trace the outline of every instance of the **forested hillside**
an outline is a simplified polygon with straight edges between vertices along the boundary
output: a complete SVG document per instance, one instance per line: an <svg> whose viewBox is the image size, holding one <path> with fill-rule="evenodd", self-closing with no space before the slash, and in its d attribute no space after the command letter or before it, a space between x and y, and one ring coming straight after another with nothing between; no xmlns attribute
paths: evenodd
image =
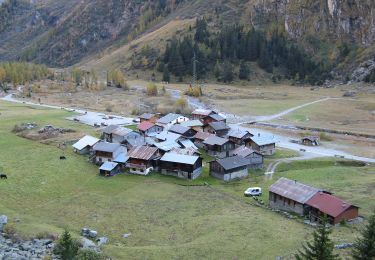
<svg viewBox="0 0 375 260"><path fill-rule="evenodd" d="M215 0L211 1L195 0L190 1L180 0L136 0L68 0L64 1L50 0L6 0L0 7L0 61L16 60L46 64L51 67L65 67L79 64L88 69L121 69L125 71L158 71L165 78L188 81L192 73L192 60L196 54L198 77L211 80L230 81L237 78L251 81L251 71L254 66L261 69L275 81L286 78L320 85L326 78L334 78L344 81L354 78L371 81L373 77L370 70L359 77L351 75L361 63L373 60L375 53L375 3L370 0L328 0L318 1L296 0ZM189 28L179 27L183 24L190 24Z"/></svg>

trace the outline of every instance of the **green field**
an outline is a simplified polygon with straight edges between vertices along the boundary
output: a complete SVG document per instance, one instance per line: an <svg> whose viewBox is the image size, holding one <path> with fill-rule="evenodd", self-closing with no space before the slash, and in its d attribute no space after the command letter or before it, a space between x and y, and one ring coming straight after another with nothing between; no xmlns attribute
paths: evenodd
<svg viewBox="0 0 375 260"><path fill-rule="evenodd" d="M76 129L84 133L96 134L96 130L64 119L69 113L64 111L43 109L0 101L0 165L8 176L8 180L0 182L0 214L6 214L22 236L31 237L43 232L60 233L64 227L77 235L82 227L89 227L110 238L110 243L103 248L104 252L115 259L273 259L277 256L287 256L300 247L302 241L310 237L313 229L301 223L301 220L291 220L269 210L255 205L254 200L242 196L245 188L256 185L265 189L263 198L266 202L268 196L266 190L279 176L284 176L334 191L338 195L360 206L362 215L368 216L373 203L370 199L375 197L375 167L345 167L330 160L318 160L281 165L273 180L267 180L260 171L252 172L247 179L226 184L209 177L206 167L202 178L191 182L153 174L147 177L126 175L121 175L111 178L99 177L97 166L90 164L85 157L74 154L70 148L66 153L68 160L60 161L61 152L53 143L48 145L18 137L11 131L14 125L24 122L36 122L41 126L48 124ZM334 243L352 242L357 233L359 226L335 227L333 235ZM132 233L128 239L122 238L123 233ZM203 185L205 181L211 185Z"/></svg>

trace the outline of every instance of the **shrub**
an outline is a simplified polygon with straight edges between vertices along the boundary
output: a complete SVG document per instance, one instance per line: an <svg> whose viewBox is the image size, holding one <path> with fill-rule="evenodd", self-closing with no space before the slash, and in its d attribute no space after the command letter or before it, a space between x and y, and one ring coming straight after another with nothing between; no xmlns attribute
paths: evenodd
<svg viewBox="0 0 375 260"><path fill-rule="evenodd" d="M323 132L321 133L320 134L320 140L325 141L331 141L334 139L332 137Z"/></svg>
<svg viewBox="0 0 375 260"><path fill-rule="evenodd" d="M69 260L73 259L77 256L79 248L78 242L71 237L70 233L69 233L66 229L59 240L58 240L54 249L54 253L59 256L63 260Z"/></svg>
<svg viewBox="0 0 375 260"><path fill-rule="evenodd" d="M106 258L103 255L97 252L92 250L83 249L79 251L77 256L76 259L79 260L103 260Z"/></svg>
<svg viewBox="0 0 375 260"><path fill-rule="evenodd" d="M146 92L148 96L157 96L158 94L158 90L156 84L152 83L151 83L149 84L148 84Z"/></svg>
<svg viewBox="0 0 375 260"><path fill-rule="evenodd" d="M9 224L5 225L5 226L3 230L3 234L4 233L6 238L10 238L10 239L14 238L17 232L16 233L16 229L14 225L12 224Z"/></svg>

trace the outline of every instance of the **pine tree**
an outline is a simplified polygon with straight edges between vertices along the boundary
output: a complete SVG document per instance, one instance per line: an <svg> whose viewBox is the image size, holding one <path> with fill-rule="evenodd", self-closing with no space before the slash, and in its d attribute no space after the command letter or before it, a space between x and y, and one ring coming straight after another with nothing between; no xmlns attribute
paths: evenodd
<svg viewBox="0 0 375 260"><path fill-rule="evenodd" d="M239 79L245 80L249 80L250 76L249 73L250 75L250 69L247 63L243 62L241 62L239 72Z"/></svg>
<svg viewBox="0 0 375 260"><path fill-rule="evenodd" d="M78 253L79 247L77 242L71 237L70 233L66 230L65 230L61 237L58 241L54 249L55 254L60 256L62 260L70 260L75 259Z"/></svg>
<svg viewBox="0 0 375 260"><path fill-rule="evenodd" d="M361 233L361 237L356 240L352 253L353 258L356 260L370 260L375 259L375 210L373 214L369 219L368 223L362 231Z"/></svg>
<svg viewBox="0 0 375 260"><path fill-rule="evenodd" d="M167 66L164 66L163 73L163 81L166 82L170 82L170 74Z"/></svg>
<svg viewBox="0 0 375 260"><path fill-rule="evenodd" d="M339 259L337 255L333 253L334 245L332 241L330 240L329 236L331 232L327 227L327 220L328 219L324 218L318 229L313 234L313 242L307 242L303 247L295 256L297 260L332 260Z"/></svg>
<svg viewBox="0 0 375 260"><path fill-rule="evenodd" d="M233 67L231 63L229 62L225 62L223 68L222 76L222 80L226 83L233 81L234 75L233 71Z"/></svg>

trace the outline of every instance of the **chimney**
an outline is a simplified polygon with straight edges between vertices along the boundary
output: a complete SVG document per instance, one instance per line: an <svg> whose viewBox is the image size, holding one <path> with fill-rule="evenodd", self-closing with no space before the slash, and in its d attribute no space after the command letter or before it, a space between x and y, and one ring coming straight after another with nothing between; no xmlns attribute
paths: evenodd
<svg viewBox="0 0 375 260"><path fill-rule="evenodd" d="M343 203L342 206L344 208L348 205L345 203Z"/></svg>

